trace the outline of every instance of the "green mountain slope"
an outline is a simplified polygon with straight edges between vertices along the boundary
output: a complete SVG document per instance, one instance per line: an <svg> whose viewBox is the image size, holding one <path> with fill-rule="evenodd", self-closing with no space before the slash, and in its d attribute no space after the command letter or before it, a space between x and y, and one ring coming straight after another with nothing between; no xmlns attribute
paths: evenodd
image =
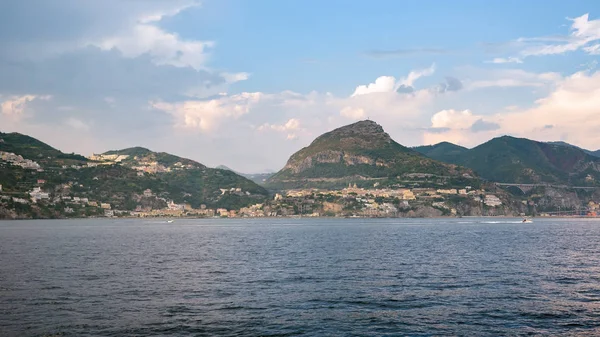
<svg viewBox="0 0 600 337"><path fill-rule="evenodd" d="M341 185L348 181L359 179L396 179L400 176L411 174L418 174L457 177L472 174L472 171L453 165L444 163L428 158L417 152L393 141L380 125L372 121L362 121L327 132L315 139L311 144L292 155L283 169L268 179L268 186L319 186L323 182L336 182Z"/></svg>
<svg viewBox="0 0 600 337"><path fill-rule="evenodd" d="M591 150L584 149L574 145L567 143L563 141L556 141L552 142L548 142L548 143L553 144L566 146L571 147L582 150L583 151L588 154L596 157L600 157L600 150L593 151Z"/></svg>
<svg viewBox="0 0 600 337"><path fill-rule="evenodd" d="M129 156L121 161L124 164L128 164L129 166L142 165L146 163L152 163L154 162L167 168L174 168L177 163L182 164L176 166L185 166L197 168L204 168L207 167L195 161L164 152L154 152L146 148L140 147L134 147L125 149L108 151L102 154L103 156L114 155L118 155Z"/></svg>
<svg viewBox="0 0 600 337"><path fill-rule="evenodd" d="M109 151L102 154L104 156L118 155L129 156L119 161L120 165L133 169L139 172L146 172L144 176L155 176L162 185L157 186L158 190L167 193L175 202L187 203L196 208L203 204L210 206L229 208L238 208L264 199L268 194L266 190L250 180L232 171L209 168L204 165L193 160L162 152L154 152L148 149L140 147L127 148L129 149ZM226 193L221 190L235 190Z"/></svg>
<svg viewBox="0 0 600 337"><path fill-rule="evenodd" d="M0 151L4 152L13 153L21 156L26 159L33 160L42 166L71 165L83 163L87 161L87 159L81 155L64 153L32 137L18 133L4 133L0 132Z"/></svg>
<svg viewBox="0 0 600 337"><path fill-rule="evenodd" d="M441 143L430 145L413 147L412 149L426 156L437 160L444 161L450 161L454 157L459 156L469 150L464 147L448 142L441 142Z"/></svg>
<svg viewBox="0 0 600 337"><path fill-rule="evenodd" d="M452 156L442 153L436 153L430 154L432 158L460 165L471 168L483 178L498 182L519 183L550 183L583 186L597 185L600 180L600 158L589 155L583 150L573 146L566 146L562 144L548 143L533 141L528 139L503 136L489 141L474 148Z"/></svg>
<svg viewBox="0 0 600 337"><path fill-rule="evenodd" d="M155 152L139 147L107 152L106 154L92 156L93 160L74 154L65 154L32 137L14 133L4 134L0 135L0 151L14 153L15 155L3 154L0 158L0 182L4 194L10 195L9 202L14 197L29 201L22 206L29 209L28 214L36 214L41 217L53 217L62 215L71 205L66 205L62 198L69 197L85 198L96 203L110 203L113 209L131 211L140 206L156 209L165 208L168 202L179 204L187 204L194 208L204 205L210 208L221 208L235 209L264 201L269 194L266 190L252 181L233 172L209 168L195 161L162 152ZM37 188L48 196L36 204L31 201L30 193ZM103 214L103 210L91 206L94 210L78 210L76 214Z"/></svg>

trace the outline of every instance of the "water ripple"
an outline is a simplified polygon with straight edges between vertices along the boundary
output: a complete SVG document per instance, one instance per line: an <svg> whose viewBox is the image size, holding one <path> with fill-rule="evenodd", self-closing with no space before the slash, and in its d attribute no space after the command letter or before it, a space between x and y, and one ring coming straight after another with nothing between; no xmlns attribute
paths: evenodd
<svg viewBox="0 0 600 337"><path fill-rule="evenodd" d="M0 222L0 336L393 336L520 335L599 336L600 329L600 222L567 220L539 220L532 227L506 221L470 220L324 219L272 220L182 220L172 224L142 220L96 220Z"/></svg>

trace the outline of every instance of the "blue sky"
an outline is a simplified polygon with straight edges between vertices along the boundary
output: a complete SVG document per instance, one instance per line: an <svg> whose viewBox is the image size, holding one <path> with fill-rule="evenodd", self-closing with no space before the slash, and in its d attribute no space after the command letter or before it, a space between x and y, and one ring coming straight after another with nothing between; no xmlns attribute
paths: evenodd
<svg viewBox="0 0 600 337"><path fill-rule="evenodd" d="M162 26L169 30L177 31L185 38L218 41L210 64L216 68L250 72L254 79L239 84L235 89L251 91L274 91L287 89L302 92L314 90L343 94L352 91L352 87L369 81L382 74L393 73L402 74L419 67L426 67L435 62L441 70L451 72L454 66L480 63L492 55L486 55L484 43L505 43L519 37L533 37L565 34L568 23L564 18L579 16L600 5L591 1L505 1L497 2L475 1L450 2L430 1L254 1L237 1L209 2L184 14L165 20ZM559 71L574 72L586 56L570 54L568 58L558 57L547 62ZM531 62L522 68L545 71L537 63ZM390 51L414 51L414 53L394 56ZM416 53L420 49L430 49L430 52Z"/></svg>
<svg viewBox="0 0 600 337"><path fill-rule="evenodd" d="M364 1L116 0L77 2L62 0L9 0L0 4L0 131L25 132L65 151L88 154L137 145L185 156L213 166L224 164L241 171L254 172L280 169L291 154L309 143L320 133L368 117L380 123L398 142L410 146L447 140L471 147L497 136L505 134L542 140L562 140L595 150L600 147L600 74L596 70L600 51L600 4L596 1Z"/></svg>

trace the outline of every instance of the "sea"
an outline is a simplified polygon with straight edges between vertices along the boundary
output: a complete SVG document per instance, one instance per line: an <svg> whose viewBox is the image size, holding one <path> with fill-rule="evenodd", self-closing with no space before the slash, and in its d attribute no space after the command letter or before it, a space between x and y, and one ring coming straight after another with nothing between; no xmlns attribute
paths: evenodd
<svg viewBox="0 0 600 337"><path fill-rule="evenodd" d="M600 221L591 219L535 218L532 224L523 224L520 219L490 218L396 219L279 218L275 219L178 219L171 223L161 219L103 219L0 221L0 336L504 336L509 335L600 336Z"/></svg>

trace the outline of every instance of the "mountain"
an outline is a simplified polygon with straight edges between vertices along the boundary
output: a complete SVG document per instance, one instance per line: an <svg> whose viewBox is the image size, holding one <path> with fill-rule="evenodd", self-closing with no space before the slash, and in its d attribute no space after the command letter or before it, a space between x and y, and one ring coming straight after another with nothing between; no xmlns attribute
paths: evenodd
<svg viewBox="0 0 600 337"><path fill-rule="evenodd" d="M112 150L99 155L92 156L92 158L102 161L105 160L111 161L119 157L118 161L125 165L134 166L153 166L160 170L174 169L178 167L197 168L206 168L206 166L192 160L174 155L164 152L154 152L148 149L141 147L133 147L120 150Z"/></svg>
<svg viewBox="0 0 600 337"><path fill-rule="evenodd" d="M566 146L562 144L539 142L527 139L503 136L491 140L474 148L451 155L441 152L430 152L431 158L471 168L483 178L497 182L518 183L547 183L573 185L581 186L596 185L600 182L600 158L593 156L574 146Z"/></svg>
<svg viewBox="0 0 600 337"><path fill-rule="evenodd" d="M11 196L0 200L0 209L22 210L16 213L40 217L59 217L74 211L63 200L82 199L93 201L92 205L110 204L114 210L131 211L140 206L146 209L166 209L169 202L181 205L186 204L194 208L206 207L234 209L262 202L267 198L268 192L256 183L233 172L209 168L195 161L163 152L154 152L146 148L136 147L93 155L88 158L74 154L66 154L32 137L15 133L0 133L0 181L2 192ZM97 206L82 206L70 216L102 215L104 210ZM42 195L43 200L36 202L32 201L33 194Z"/></svg>
<svg viewBox="0 0 600 337"><path fill-rule="evenodd" d="M113 162L149 176L154 176L165 182L161 188L176 202L183 203L188 203L193 207L199 207L202 203L210 206L231 208L240 205L245 205L267 196L268 192L252 181L230 170L214 169L190 159L163 152L155 152L142 147L133 147L125 149L109 151L99 155L95 155L90 158L102 162ZM226 193L221 190L239 189L239 191Z"/></svg>
<svg viewBox="0 0 600 337"><path fill-rule="evenodd" d="M268 179L267 184L272 187L286 188L295 187L319 187L325 184L329 186L340 186L355 181L380 181L384 183L390 183L401 178L431 176L456 177L469 176L472 172L464 168L430 159L418 152L397 143L386 133L380 125L370 120L366 120L338 128L324 134L315 139L309 146L302 149L291 156L284 168Z"/></svg>
<svg viewBox="0 0 600 337"><path fill-rule="evenodd" d="M448 142L441 142L441 143L430 145L413 147L412 149L418 152L423 154L428 157L445 162L450 161L454 157L459 156L469 150L464 147Z"/></svg>
<svg viewBox="0 0 600 337"><path fill-rule="evenodd" d="M590 155L597 157L600 157L600 150L593 151L581 148L577 146L567 143L563 141L552 141L554 142L549 142L547 143L553 144L571 147L579 149L585 152Z"/></svg>
<svg viewBox="0 0 600 337"><path fill-rule="evenodd" d="M260 185L264 184L274 173L270 172L262 173L257 173L251 174L238 172L224 165L220 165L215 168L218 169L231 171L246 178L251 180L256 183Z"/></svg>
<svg viewBox="0 0 600 337"><path fill-rule="evenodd" d="M21 156L25 159L33 160L43 166L58 166L84 163L88 160L84 157L73 153L70 154L64 153L54 148L47 144L29 136L14 132L15 133L4 133L0 132L0 151L4 152L13 153Z"/></svg>

